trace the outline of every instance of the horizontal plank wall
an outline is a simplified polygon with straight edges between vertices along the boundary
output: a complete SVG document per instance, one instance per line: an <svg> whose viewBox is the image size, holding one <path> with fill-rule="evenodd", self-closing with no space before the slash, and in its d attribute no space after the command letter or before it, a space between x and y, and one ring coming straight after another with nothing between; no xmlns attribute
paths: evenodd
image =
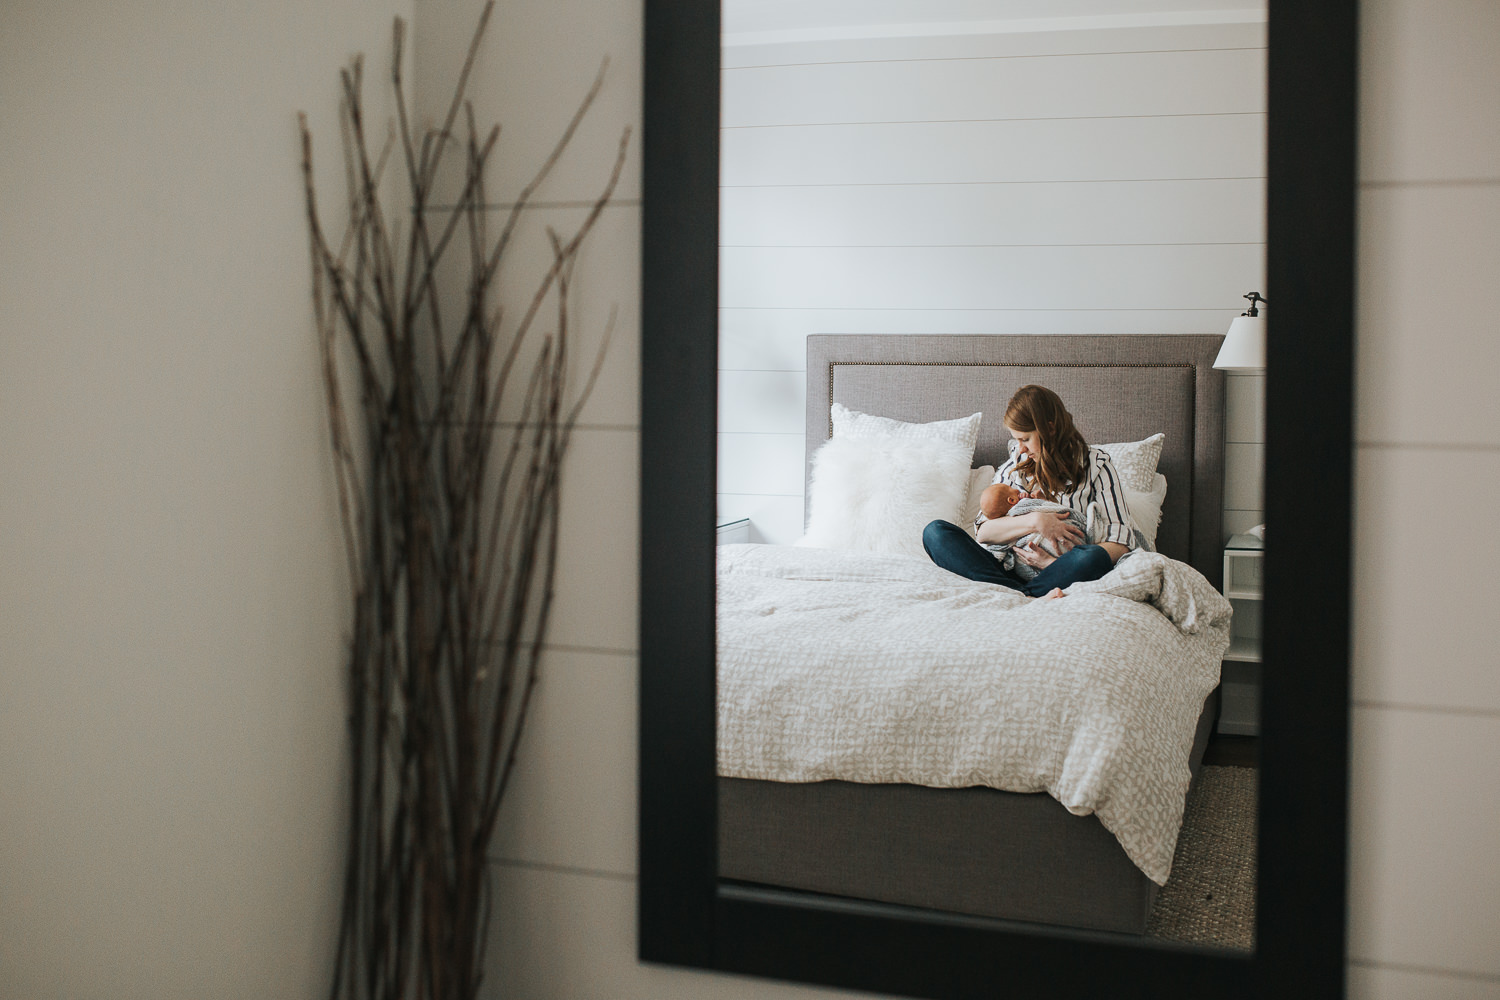
<svg viewBox="0 0 1500 1000"><path fill-rule="evenodd" d="M1265 25L1243 23L1024 32L985 30L943 36L851 38L736 45L765 35L728 35L724 55L722 111L719 520L749 517L756 541L791 542L802 532L802 423L806 336L811 333L1205 333L1225 330L1244 291L1262 288L1264 246ZM1260 522L1261 378L1232 376L1227 531Z"/></svg>
<svg viewBox="0 0 1500 1000"><path fill-rule="evenodd" d="M1494 848L1500 821L1500 674L1491 626L1500 592L1494 571L1500 547L1492 531L1436 545L1424 562L1423 579L1453 581L1455 587L1415 587L1391 568L1390 529L1399 515L1391 484L1416 480L1464 495L1484 496L1500 487L1500 409L1494 402L1500 351L1492 289L1500 267L1500 66L1493 57L1500 35L1500 5L1459 0L1370 0L1362 5L1358 208L1355 499L1349 874L1349 996L1355 1000L1500 1000L1500 868Z"/></svg>

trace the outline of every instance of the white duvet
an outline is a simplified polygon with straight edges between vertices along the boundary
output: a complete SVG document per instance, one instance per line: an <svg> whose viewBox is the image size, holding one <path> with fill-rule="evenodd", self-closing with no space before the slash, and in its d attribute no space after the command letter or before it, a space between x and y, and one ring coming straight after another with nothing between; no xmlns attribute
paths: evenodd
<svg viewBox="0 0 1500 1000"><path fill-rule="evenodd" d="M1190 777L1188 755L1203 702L1217 683L1231 615L1229 603L1192 567L1155 553L1132 552L1101 580L1073 585L1061 600L1035 601L1001 587L968 581L923 560L790 546L732 545L718 548L718 762L720 775L790 782L829 780L953 787L982 785L1015 792L1048 792L1074 814L1094 813L1146 875L1160 885L1168 878Z"/></svg>

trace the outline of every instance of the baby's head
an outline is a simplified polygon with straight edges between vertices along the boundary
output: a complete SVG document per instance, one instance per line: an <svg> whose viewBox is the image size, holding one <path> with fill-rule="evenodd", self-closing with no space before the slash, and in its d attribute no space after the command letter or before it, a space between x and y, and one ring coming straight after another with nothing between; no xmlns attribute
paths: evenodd
<svg viewBox="0 0 1500 1000"><path fill-rule="evenodd" d="M981 496L981 510L985 517L990 519L1005 516L1022 497L1021 491L1015 487L1005 483L995 483L984 490Z"/></svg>

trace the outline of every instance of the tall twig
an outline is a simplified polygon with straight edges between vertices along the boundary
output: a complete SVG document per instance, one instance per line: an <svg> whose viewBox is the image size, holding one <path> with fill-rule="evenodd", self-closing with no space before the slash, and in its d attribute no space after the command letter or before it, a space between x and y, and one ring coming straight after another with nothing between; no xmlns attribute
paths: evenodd
<svg viewBox="0 0 1500 1000"><path fill-rule="evenodd" d="M346 664L350 766L349 831L332 1000L473 1000L479 988L495 901L487 854L540 675L540 656L552 607L558 542L561 469L578 415L596 383L615 322L613 309L583 385L572 388L572 288L578 253L619 183L629 139L627 128L599 196L570 236L547 229L552 261L510 324L497 300L498 279L534 193L564 154L604 82L603 67L537 172L526 182L495 238L488 236L484 182L500 128L480 132L465 93L494 2L484 8L442 125L416 135L411 123L401 68L407 35L399 18L393 29L395 123L377 154L371 155L359 57L340 75L340 116L348 226L335 248L319 220L309 126L302 115L302 158L312 273L312 291L345 557L351 577L353 605ZM462 157L461 187L453 204L438 209L431 200L449 150ZM438 277L447 268L465 268L463 301L441 304ZM507 386L529 347L531 361L517 402ZM406 185L384 186L387 169L404 169ZM465 135L453 136L461 114ZM556 327L531 334L541 321Z"/></svg>

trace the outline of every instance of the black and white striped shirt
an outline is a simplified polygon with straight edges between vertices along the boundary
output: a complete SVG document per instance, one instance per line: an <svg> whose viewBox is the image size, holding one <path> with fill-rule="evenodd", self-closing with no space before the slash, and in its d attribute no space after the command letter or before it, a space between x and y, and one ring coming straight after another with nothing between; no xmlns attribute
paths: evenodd
<svg viewBox="0 0 1500 1000"><path fill-rule="evenodd" d="M1050 499L1077 512L1086 519L1089 505L1097 502L1103 510L1108 525L1101 541L1115 542L1132 549L1136 546L1122 480L1109 455L1100 449L1090 446L1088 450L1088 463L1085 486ZM993 483L1006 483L1026 491L1027 486L1017 468L1018 444L1012 439L1009 443L1009 459L997 469ZM987 519L981 512L974 523L976 528Z"/></svg>

